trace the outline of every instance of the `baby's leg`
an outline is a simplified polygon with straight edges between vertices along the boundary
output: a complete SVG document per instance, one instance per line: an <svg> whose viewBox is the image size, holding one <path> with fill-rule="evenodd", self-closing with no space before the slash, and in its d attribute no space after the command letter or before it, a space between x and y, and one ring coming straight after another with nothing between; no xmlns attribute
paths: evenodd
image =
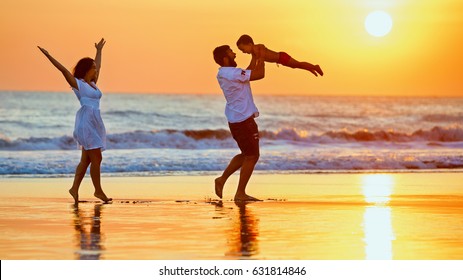
<svg viewBox="0 0 463 280"><path fill-rule="evenodd" d="M293 68L303 69L309 71L316 76L318 76L319 73L322 77L323 76L323 72L320 67L319 65L314 65L310 63L306 62L300 62L292 58L290 58L287 64L284 65Z"/></svg>

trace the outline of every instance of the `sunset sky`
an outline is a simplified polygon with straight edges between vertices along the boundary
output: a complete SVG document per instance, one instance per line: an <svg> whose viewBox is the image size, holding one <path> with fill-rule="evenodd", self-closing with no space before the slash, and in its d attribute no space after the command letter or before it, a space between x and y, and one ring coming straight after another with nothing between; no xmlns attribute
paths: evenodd
<svg viewBox="0 0 463 280"><path fill-rule="evenodd" d="M37 44L45 48L70 70L81 57L95 55L94 43L103 37L107 40L103 53L103 64L99 84L104 93L118 92L137 93L219 93L220 89L216 80L218 65L213 61L212 51L217 45L228 44L237 54L237 64L245 69L251 57L240 52L234 44L241 34L250 34L255 41L277 51L285 51L298 60L320 65L325 73L324 77L316 77L308 72L266 63L266 77L252 85L254 94L298 94L328 96L333 95L398 95L463 96L463 0L332 0L316 1L298 0L276 1L266 0L252 1L244 0L226 1L210 0L188 1L156 0L83 0L78 1L58 0L1 0L0 5L0 90L57 91L70 91L64 79L37 49ZM390 33L382 37L375 37L367 33L364 24L366 16L376 10L383 10L391 16L393 24Z"/></svg>

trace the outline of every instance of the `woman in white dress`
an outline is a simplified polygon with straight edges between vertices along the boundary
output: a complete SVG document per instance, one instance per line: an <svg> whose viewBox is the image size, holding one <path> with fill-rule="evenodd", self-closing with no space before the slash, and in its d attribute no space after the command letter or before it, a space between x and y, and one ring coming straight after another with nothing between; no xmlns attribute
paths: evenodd
<svg viewBox="0 0 463 280"><path fill-rule="evenodd" d="M77 97L80 102L81 106L76 115L75 126L73 136L81 147L82 154L80 162L76 168L73 185L69 191L73 198L75 203L79 203L78 193L79 187L89 165L90 165L90 173L95 190L94 196L106 203L113 199L108 198L102 189L100 179L100 169L102 158L102 152L106 146L106 131L100 114L99 105L102 94L96 85L98 78L101 65L101 55L105 40L101 39L99 43L95 43L96 51L96 55L95 59L89 58L83 58L77 64L72 74L60 63L48 53L45 49L38 47L42 52L50 61L63 75L68 83L72 88Z"/></svg>

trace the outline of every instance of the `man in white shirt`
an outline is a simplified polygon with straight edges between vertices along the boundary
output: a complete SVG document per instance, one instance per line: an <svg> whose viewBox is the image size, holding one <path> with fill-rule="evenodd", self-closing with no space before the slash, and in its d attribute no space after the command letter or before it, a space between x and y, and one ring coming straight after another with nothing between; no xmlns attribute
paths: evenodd
<svg viewBox="0 0 463 280"><path fill-rule="evenodd" d="M251 63L246 70L237 67L235 60L236 55L229 46L225 45L216 48L213 53L215 62L221 66L218 72L217 79L227 101L225 111L231 133L242 152L233 158L221 176L215 179L215 192L219 198L222 198L223 188L228 178L239 169L241 169L237 191L234 198L235 201L258 201L260 200L246 194L245 190L259 157L259 138L258 127L254 120L259 114L258 110L254 103L250 86L250 81L262 79L265 75L265 63L263 58L257 58L253 56Z"/></svg>

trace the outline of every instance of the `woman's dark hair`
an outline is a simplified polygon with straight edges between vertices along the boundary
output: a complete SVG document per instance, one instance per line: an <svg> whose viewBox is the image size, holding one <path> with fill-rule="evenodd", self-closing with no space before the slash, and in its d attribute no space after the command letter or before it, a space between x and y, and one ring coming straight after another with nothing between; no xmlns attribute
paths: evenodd
<svg viewBox="0 0 463 280"><path fill-rule="evenodd" d="M244 45L250 44L254 44L253 39L248 35L245 34L243 35L239 38L237 42L237 46L241 45L242 44L246 44Z"/></svg>
<svg viewBox="0 0 463 280"><path fill-rule="evenodd" d="M223 45L214 49L213 54L215 62L221 66L224 66L224 62L223 60L226 56L227 55L227 51L231 48L227 45Z"/></svg>
<svg viewBox="0 0 463 280"><path fill-rule="evenodd" d="M77 64L74 69L73 77L80 79L83 79L88 71L92 68L94 61L94 59L87 57L86 58L82 58Z"/></svg>

